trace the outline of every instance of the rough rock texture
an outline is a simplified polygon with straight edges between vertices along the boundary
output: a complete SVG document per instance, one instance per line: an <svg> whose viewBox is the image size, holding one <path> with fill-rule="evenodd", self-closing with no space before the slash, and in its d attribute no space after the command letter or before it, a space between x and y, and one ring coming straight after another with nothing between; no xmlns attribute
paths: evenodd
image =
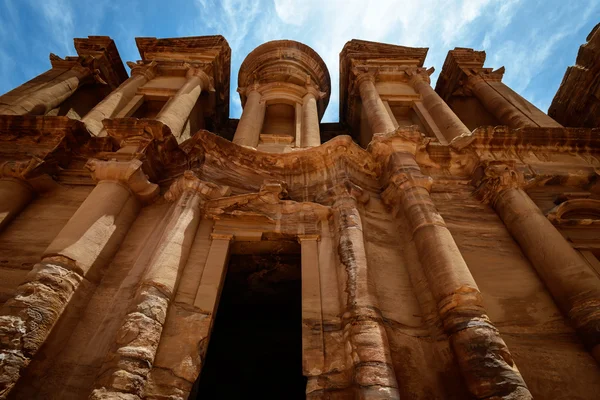
<svg viewBox="0 0 600 400"><path fill-rule="evenodd" d="M580 46L576 61L576 65L568 67L558 90L548 110L548 114L560 123L565 126L594 128L600 126L600 24L597 24L586 38L586 43Z"/></svg>
<svg viewBox="0 0 600 400"><path fill-rule="evenodd" d="M355 40L348 43L341 54L342 121L319 124L329 93L329 73L316 52L294 41L271 41L250 54L239 77L244 109L241 121L226 120L230 49L222 36L164 39L138 38L142 60L131 64L132 77L104 92L86 84L93 109L85 115L59 114L80 100L69 76L50 71L20 87L0 122L0 399L170 399L234 397L336 399L595 399L600 389L600 222L600 142L598 129L562 127L500 83L496 72L482 68L483 55L470 49L453 49L438 93L431 88L424 50ZM92 37L75 46L104 67L99 78L124 80L116 49L108 38ZM83 61L52 59L56 68L80 68L72 63ZM45 115L14 115L23 105ZM501 88L502 96L489 96L492 87ZM49 81L59 85L47 92Z"/></svg>

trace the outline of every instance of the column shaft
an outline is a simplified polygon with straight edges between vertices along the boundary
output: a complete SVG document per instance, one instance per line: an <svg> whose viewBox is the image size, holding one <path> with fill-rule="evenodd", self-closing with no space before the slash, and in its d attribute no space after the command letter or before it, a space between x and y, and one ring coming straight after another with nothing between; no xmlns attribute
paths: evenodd
<svg viewBox="0 0 600 400"><path fill-rule="evenodd" d="M347 307L343 317L344 336L348 337L350 357L352 361L352 375L354 383L358 389L358 398L365 399L399 399L399 394L386 332L374 290L374 285L369 275L365 250L362 223L355 199L347 196L343 196L335 200L333 207L339 215L338 227L339 231L339 240L338 251L341 263L347 272Z"/></svg>
<svg viewBox="0 0 600 400"><path fill-rule="evenodd" d="M481 294L455 242L442 217L437 210L429 194L431 179L422 174L413 154L406 152L393 152L387 159L391 182L384 194L391 202L397 202L408 221L423 270L429 286L438 306L438 311L462 375L471 394L478 399L494 398L499 399L530 399L531 396L498 331L490 321L483 305ZM402 186L396 186L395 179L400 182Z"/></svg>
<svg viewBox="0 0 600 400"><path fill-rule="evenodd" d="M6 228L6 227L20 211L24 209L34 196L34 190L28 183L16 178L5 178L0 180L0 232Z"/></svg>
<svg viewBox="0 0 600 400"><path fill-rule="evenodd" d="M0 114L9 115L43 115L60 105L64 101L70 97L79 87L81 83L91 76L92 72L89 68L78 65L55 77L49 82L40 84L38 90L29 90L20 97L18 92L13 95L15 99L4 104L3 100L7 98L8 94L0 98Z"/></svg>
<svg viewBox="0 0 600 400"><path fill-rule="evenodd" d="M27 367L33 357L46 340L52 329L66 308L76 290L84 279L98 280L98 270L102 268L110 261L135 218L140 207L139 202L128 187L116 181L101 181L92 191L73 216L45 251L40 262L36 264L24 283L20 285L14 297L6 302L0 312L0 331L7 340L0 341L0 398L5 398L16 383L23 369Z"/></svg>
<svg viewBox="0 0 600 400"><path fill-rule="evenodd" d="M103 128L102 120L113 117L135 96L138 88L148 82L148 78L142 74L138 74L131 77L124 82L99 103L87 114L82 119L86 126L87 130L95 136L106 136L102 134Z"/></svg>
<svg viewBox="0 0 600 400"><path fill-rule="evenodd" d="M257 147L258 145L263 125L266 107L264 103L261 103L261 94L255 90L251 90L248 94L246 102L237 128L234 136L233 143L240 145L252 147Z"/></svg>
<svg viewBox="0 0 600 400"><path fill-rule="evenodd" d="M203 87L202 77L192 74L174 96L168 101L156 117L156 119L162 122L170 128L173 135L177 138L181 136L185 125L202 91L208 88Z"/></svg>
<svg viewBox="0 0 600 400"><path fill-rule="evenodd" d="M313 93L308 93L303 97L302 116L302 147L312 147L319 146L321 143L319 125L319 119L316 98Z"/></svg>
<svg viewBox="0 0 600 400"><path fill-rule="evenodd" d="M109 396L119 397L129 395L142 397L144 388L155 358L169 307L177 287L180 275L187 258L201 218L201 194L187 189L172 207L172 213L142 279L124 322L117 334L117 339L110 356L102 367L91 398L100 399Z"/></svg>
<svg viewBox="0 0 600 400"><path fill-rule="evenodd" d="M439 129L441 130L446 140L449 142L456 137L463 135L469 135L470 131L450 108L446 103L433 89L428 82L418 78L413 84L414 88L422 97L422 102L425 107L434 120Z"/></svg>
<svg viewBox="0 0 600 400"><path fill-rule="evenodd" d="M360 96L367 115L369 125L373 134L382 133L387 133L395 130L394 125L388 114L384 104L380 97L372 79L367 77L360 80L359 85Z"/></svg>
<svg viewBox="0 0 600 400"><path fill-rule="evenodd" d="M476 98L480 100L484 107L489 111L503 124L512 128L533 127L539 127L535 123L520 111L493 88L484 79L476 75L469 77L468 85Z"/></svg>
<svg viewBox="0 0 600 400"><path fill-rule="evenodd" d="M510 188L499 193L494 202L494 208L524 252L549 290L554 299L564 313L569 317L584 343L596 360L600 363L600 280L581 257L542 213L537 206L521 188Z"/></svg>

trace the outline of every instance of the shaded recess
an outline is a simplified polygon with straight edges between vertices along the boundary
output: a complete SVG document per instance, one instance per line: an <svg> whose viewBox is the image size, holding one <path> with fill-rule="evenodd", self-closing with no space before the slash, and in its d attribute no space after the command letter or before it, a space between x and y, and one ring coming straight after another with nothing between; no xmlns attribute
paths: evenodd
<svg viewBox="0 0 600 400"><path fill-rule="evenodd" d="M190 398L216 399L220 398L305 399L306 381L302 374L301 301L301 275L299 251L288 254L236 255L231 256L215 322L208 348L206 361Z"/></svg>

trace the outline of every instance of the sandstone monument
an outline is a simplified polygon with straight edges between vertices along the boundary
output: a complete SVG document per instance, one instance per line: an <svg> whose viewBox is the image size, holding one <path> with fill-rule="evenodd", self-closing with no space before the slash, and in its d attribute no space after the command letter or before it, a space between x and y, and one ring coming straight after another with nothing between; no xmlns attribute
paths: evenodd
<svg viewBox="0 0 600 400"><path fill-rule="evenodd" d="M600 386L600 138L598 108L590 109L584 127L573 128L570 117L552 119L502 82L504 70L486 68L484 52L460 47L449 52L434 90L426 60L427 50L351 39L340 52L340 123L321 123L332 92L329 70L319 55L305 44L287 40L269 41L248 54L239 71L237 86L244 110L239 120L229 119L231 49L224 37L136 38L142 60L129 64L129 77L111 38L95 36L75 41L76 57L50 56L50 70L0 97L0 399L6 399L456 399L597 399ZM557 97L562 105L578 101L565 83ZM598 80L597 57L594 64L580 81ZM597 47L597 31L586 47Z"/></svg>

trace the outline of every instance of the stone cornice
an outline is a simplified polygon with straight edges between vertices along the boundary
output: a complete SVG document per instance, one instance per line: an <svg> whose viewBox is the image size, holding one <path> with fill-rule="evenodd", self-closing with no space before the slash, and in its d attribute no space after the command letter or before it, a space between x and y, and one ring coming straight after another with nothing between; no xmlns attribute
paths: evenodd
<svg viewBox="0 0 600 400"><path fill-rule="evenodd" d="M126 71L114 41L109 36L90 36L87 38L78 38L74 39L74 45L78 55L81 57L93 57L95 61L95 67L98 71L103 81L107 83L112 90L116 88L128 78Z"/></svg>
<svg viewBox="0 0 600 400"><path fill-rule="evenodd" d="M22 116L0 115L0 164L3 164L3 173L22 179L31 179L43 174L56 175L62 168L66 168L75 153L82 148L90 138L82 122L65 117L37 116Z"/></svg>
<svg viewBox="0 0 600 400"><path fill-rule="evenodd" d="M85 166L91 173L93 178L96 182L107 181L118 182L124 185L130 189L142 203L149 203L157 197L159 193L159 186L149 181L147 176L142 172L142 162L139 160L131 160L126 162L114 160L104 161L96 159L89 159Z"/></svg>
<svg viewBox="0 0 600 400"><path fill-rule="evenodd" d="M516 149L542 149L553 152L592 153L600 152L600 128L555 128L533 127L515 129L503 126L476 128L469 136L462 136L454 138L449 146L457 151L470 149L491 150L505 149L509 146Z"/></svg>
<svg viewBox="0 0 600 400"><path fill-rule="evenodd" d="M229 196L232 190L227 186L221 186L208 182L203 181L197 178L193 171L186 170L183 175L172 184L164 196L167 201L174 201L180 197L185 192L197 192L202 198L206 200Z"/></svg>

